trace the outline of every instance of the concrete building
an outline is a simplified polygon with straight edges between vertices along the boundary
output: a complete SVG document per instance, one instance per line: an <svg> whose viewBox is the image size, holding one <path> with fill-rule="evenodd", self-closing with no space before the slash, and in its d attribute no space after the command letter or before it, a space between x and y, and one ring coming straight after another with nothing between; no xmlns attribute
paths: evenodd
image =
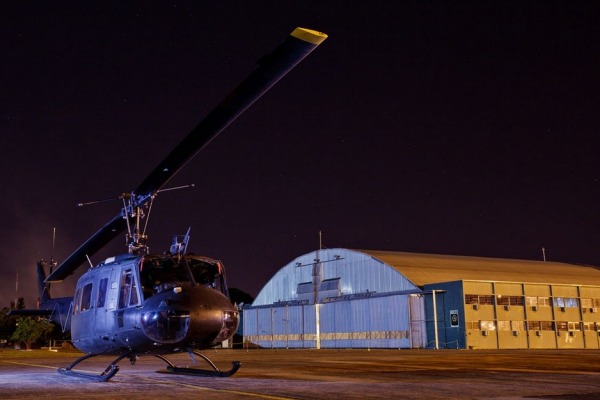
<svg viewBox="0 0 600 400"><path fill-rule="evenodd" d="M600 270L587 266L550 262L344 249L324 249L302 255L279 270L263 288L252 305L243 312L244 343L271 348L583 348L600 348Z"/></svg>

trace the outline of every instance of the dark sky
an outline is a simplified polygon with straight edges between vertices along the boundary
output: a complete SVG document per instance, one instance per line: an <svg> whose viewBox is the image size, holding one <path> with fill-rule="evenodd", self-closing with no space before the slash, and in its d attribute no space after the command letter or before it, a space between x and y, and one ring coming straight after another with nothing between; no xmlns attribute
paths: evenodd
<svg viewBox="0 0 600 400"><path fill-rule="evenodd" d="M191 251L223 260L231 285L255 295L274 273L296 257L319 247L319 229L323 232L323 246L540 260L544 246L548 260L600 265L600 220L598 210L600 195L598 145L600 90L600 9L594 1L446 2L358 1L48 2L4 2L0 7L1 68L0 105L0 201L1 307L15 298L15 276L19 270L18 294L32 307L35 302L34 261L52 256L52 228L57 232L55 259L62 260L120 210L118 201L77 209L75 203L114 196L133 190L202 117L250 72L259 58L276 47L297 25L328 33L330 38L197 156L169 185L196 184L196 188L160 194L149 220L150 247L157 253L166 250L172 236L192 227ZM120 238L91 259L96 263L126 248ZM74 278L52 288L63 296L73 288Z"/></svg>

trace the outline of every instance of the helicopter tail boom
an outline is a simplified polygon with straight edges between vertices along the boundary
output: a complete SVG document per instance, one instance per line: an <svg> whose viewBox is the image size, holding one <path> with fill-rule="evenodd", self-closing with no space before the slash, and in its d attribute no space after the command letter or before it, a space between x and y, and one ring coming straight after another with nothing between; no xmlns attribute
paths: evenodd
<svg viewBox="0 0 600 400"><path fill-rule="evenodd" d="M39 291L37 308L33 309L13 309L8 312L8 315L39 317L47 318L52 322L60 326L63 333L70 330L70 311L73 298L69 297L52 298L50 294L50 284L45 281L46 277L46 273L45 268L47 263L43 260L37 262L38 289Z"/></svg>

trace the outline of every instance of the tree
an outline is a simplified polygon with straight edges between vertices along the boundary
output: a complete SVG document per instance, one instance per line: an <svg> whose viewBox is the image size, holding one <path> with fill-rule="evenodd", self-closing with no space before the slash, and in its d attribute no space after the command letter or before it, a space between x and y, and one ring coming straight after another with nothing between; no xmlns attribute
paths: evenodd
<svg viewBox="0 0 600 400"><path fill-rule="evenodd" d="M16 325L16 317L12 316L10 317L7 315L10 309L6 307L0 310L0 338L1 344L5 344L11 337L16 328L15 323Z"/></svg>
<svg viewBox="0 0 600 400"><path fill-rule="evenodd" d="M11 337L12 340L25 343L26 348L30 348L32 343L47 339L55 327L48 321L42 319L38 320L31 317L18 318L16 328Z"/></svg>
<svg viewBox="0 0 600 400"><path fill-rule="evenodd" d="M20 297L14 301L10 301L10 307L4 307L0 312L0 339L3 345L10 340L16 328L17 318L16 316L8 316L9 311L16 309L25 309L25 301L23 297Z"/></svg>
<svg viewBox="0 0 600 400"><path fill-rule="evenodd" d="M17 303L15 308L19 310L21 309L25 309L25 301L23 297L19 297L17 300Z"/></svg>

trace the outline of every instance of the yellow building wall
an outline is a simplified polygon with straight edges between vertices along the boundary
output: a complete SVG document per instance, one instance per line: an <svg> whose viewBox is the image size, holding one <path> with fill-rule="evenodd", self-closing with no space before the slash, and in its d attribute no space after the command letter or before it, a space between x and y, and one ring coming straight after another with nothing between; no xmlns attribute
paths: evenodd
<svg viewBox="0 0 600 400"><path fill-rule="evenodd" d="M579 291L577 286L559 285L553 285L552 288L552 296L557 297L578 297L579 295Z"/></svg>
<svg viewBox="0 0 600 400"><path fill-rule="evenodd" d="M557 337L555 331L528 331L528 346L533 349L556 348L557 346Z"/></svg>
<svg viewBox="0 0 600 400"><path fill-rule="evenodd" d="M577 348L600 349L600 287L502 282L463 281L463 286L465 297L464 312L466 324L465 331L467 348L493 349L498 348ZM485 304L476 304L478 300Z"/></svg>
<svg viewBox="0 0 600 400"><path fill-rule="evenodd" d="M485 294L490 294L490 295L494 294L493 289L493 282L466 281L463 281L464 293Z"/></svg>
<svg viewBox="0 0 600 400"><path fill-rule="evenodd" d="M526 296L541 296L548 297L552 295L551 290L551 286L546 284L533 284L527 283L525 284L524 285L524 291Z"/></svg>

